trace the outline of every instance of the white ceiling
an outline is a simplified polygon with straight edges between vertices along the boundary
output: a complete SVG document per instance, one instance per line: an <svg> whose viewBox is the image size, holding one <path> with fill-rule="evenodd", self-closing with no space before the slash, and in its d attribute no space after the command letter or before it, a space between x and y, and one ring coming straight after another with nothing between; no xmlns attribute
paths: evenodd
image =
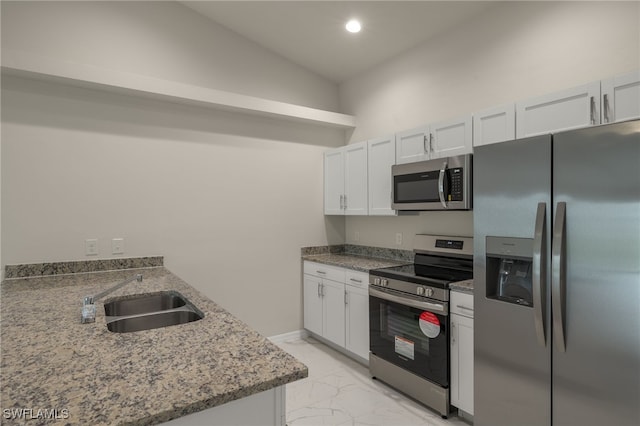
<svg viewBox="0 0 640 426"><path fill-rule="evenodd" d="M488 1L180 1L185 5L223 26L304 67L336 83L342 82L385 61L474 16L496 3ZM358 18L362 24L362 31L357 34L350 34L343 28L349 18Z"/></svg>

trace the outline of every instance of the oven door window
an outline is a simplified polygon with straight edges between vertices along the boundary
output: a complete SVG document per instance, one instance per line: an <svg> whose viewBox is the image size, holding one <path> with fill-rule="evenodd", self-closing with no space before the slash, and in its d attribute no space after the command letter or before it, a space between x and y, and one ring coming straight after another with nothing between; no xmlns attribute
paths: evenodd
<svg viewBox="0 0 640 426"><path fill-rule="evenodd" d="M448 387L449 356L448 349L448 317L370 296L370 344L372 353L392 363L443 386Z"/></svg>

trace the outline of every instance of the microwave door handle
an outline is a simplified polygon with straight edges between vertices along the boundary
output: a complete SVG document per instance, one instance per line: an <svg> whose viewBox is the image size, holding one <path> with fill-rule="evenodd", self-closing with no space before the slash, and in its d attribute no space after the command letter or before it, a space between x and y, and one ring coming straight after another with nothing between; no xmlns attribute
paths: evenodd
<svg viewBox="0 0 640 426"><path fill-rule="evenodd" d="M446 160L443 164L439 174L438 187L440 201L443 207L447 209L447 204L445 199L444 188L444 179L447 167L447 163Z"/></svg>

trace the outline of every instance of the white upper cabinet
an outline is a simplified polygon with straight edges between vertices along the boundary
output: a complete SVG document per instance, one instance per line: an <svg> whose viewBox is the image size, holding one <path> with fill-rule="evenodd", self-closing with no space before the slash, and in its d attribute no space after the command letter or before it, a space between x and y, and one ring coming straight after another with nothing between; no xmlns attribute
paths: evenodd
<svg viewBox="0 0 640 426"><path fill-rule="evenodd" d="M425 126L396 133L395 137L396 147L396 164L416 162L430 159L430 149L428 145L429 141L429 126Z"/></svg>
<svg viewBox="0 0 640 426"><path fill-rule="evenodd" d="M367 141L355 144L348 145L344 147L345 157L345 177L344 210L344 214L349 215L367 215L368 209L368 191L367 168L367 152L368 148Z"/></svg>
<svg viewBox="0 0 640 426"><path fill-rule="evenodd" d="M590 126L600 124L600 81L591 83L554 93L522 101L516 104L516 136L520 138Z"/></svg>
<svg viewBox="0 0 640 426"><path fill-rule="evenodd" d="M324 215L366 215L368 209L367 176L367 142L361 142L325 152L324 157Z"/></svg>
<svg viewBox="0 0 640 426"><path fill-rule="evenodd" d="M472 119L471 115L461 117L431 124L430 129L430 135L431 137L429 145L431 150L431 158L439 158L470 153L473 151L473 140Z"/></svg>
<svg viewBox="0 0 640 426"><path fill-rule="evenodd" d="M344 215L344 153L343 149L338 149L325 152L324 157L324 211L325 215Z"/></svg>
<svg viewBox="0 0 640 426"><path fill-rule="evenodd" d="M473 118L473 145L478 146L507 141L512 140L516 138L515 123L515 103L505 104L474 113Z"/></svg>
<svg viewBox="0 0 640 426"><path fill-rule="evenodd" d="M615 77L602 81L602 124L618 122L636 118L640 118L640 70L635 72Z"/></svg>
<svg viewBox="0 0 640 426"><path fill-rule="evenodd" d="M368 200L369 204L368 215L395 215L396 213L391 206L392 179L391 172L391 168L395 163L396 154L395 137L392 135L387 137L370 140L368 142Z"/></svg>

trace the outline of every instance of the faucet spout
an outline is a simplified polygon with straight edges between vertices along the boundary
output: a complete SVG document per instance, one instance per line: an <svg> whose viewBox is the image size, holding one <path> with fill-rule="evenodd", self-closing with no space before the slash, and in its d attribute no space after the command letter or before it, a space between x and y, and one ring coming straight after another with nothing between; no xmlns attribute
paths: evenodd
<svg viewBox="0 0 640 426"><path fill-rule="evenodd" d="M142 282L143 274L138 274L118 284L93 296L89 295L84 297L81 318L81 323L90 323L95 322L95 316L96 312L95 301L99 299L116 290L117 290L133 281Z"/></svg>

